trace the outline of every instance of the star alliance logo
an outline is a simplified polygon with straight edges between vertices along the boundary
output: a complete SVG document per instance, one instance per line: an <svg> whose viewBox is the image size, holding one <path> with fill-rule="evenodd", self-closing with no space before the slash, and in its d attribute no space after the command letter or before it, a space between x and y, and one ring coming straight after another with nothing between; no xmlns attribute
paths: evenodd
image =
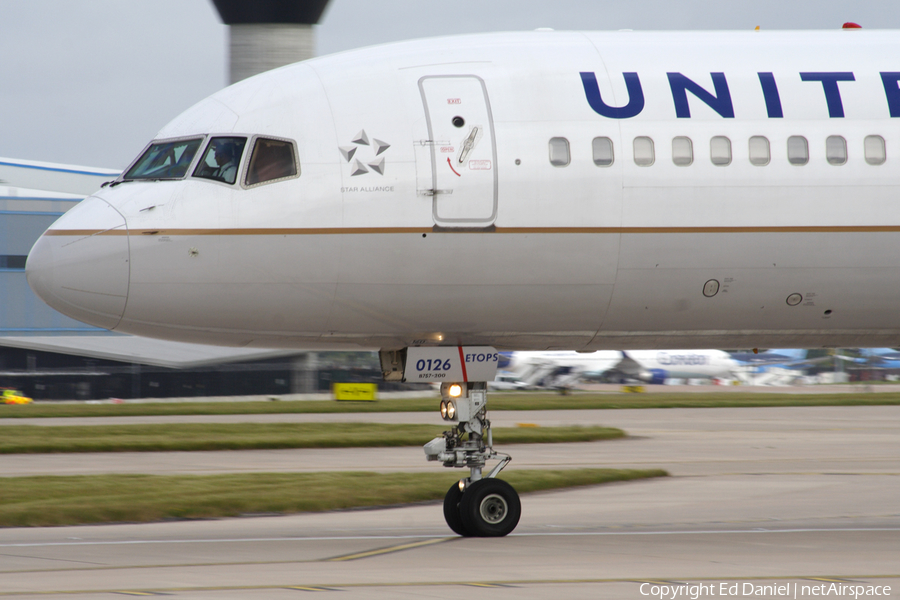
<svg viewBox="0 0 900 600"><path fill-rule="evenodd" d="M370 141L365 131L361 130L350 142L355 145L347 146L340 146L339 149L343 158L349 163L351 163L351 176L357 176L366 174L370 170L376 172L380 175L384 175L385 167L385 159L382 155L390 146L388 143L374 138ZM374 157L371 161L363 162L359 158L355 158L357 151L362 150L363 146L368 146L374 153Z"/></svg>

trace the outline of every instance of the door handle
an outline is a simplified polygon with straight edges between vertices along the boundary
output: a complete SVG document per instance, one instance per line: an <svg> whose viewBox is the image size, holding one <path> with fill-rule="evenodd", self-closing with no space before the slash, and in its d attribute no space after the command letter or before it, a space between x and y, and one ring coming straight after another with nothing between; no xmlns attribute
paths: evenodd
<svg viewBox="0 0 900 600"><path fill-rule="evenodd" d="M458 161L460 165L464 164L465 160L476 144L478 134L481 129L477 126L473 126L467 138L463 142Z"/></svg>

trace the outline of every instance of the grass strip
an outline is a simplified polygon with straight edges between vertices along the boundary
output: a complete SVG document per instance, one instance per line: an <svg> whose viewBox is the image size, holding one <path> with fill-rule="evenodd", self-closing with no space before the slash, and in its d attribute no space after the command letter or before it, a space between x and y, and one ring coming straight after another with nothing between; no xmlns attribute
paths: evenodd
<svg viewBox="0 0 900 600"><path fill-rule="evenodd" d="M495 393L490 396L490 410L550 410L595 409L767 407L788 406L851 406L900 405L900 392L824 393L820 394L764 393L729 391L725 392L672 393L658 392L639 394L585 392L566 395L547 393ZM425 398L378 400L371 402L340 402L329 400L308 401L178 402L107 404L56 404L41 402L29 405L0 405L0 418L198 415L319 413L434 412L438 412L439 398Z"/></svg>
<svg viewBox="0 0 900 600"><path fill-rule="evenodd" d="M154 424L44 427L32 425L11 425L0 427L0 454L47 453L191 451L303 448L387 447L419 446L449 429L448 425L348 423L244 423L228 424L192 423L188 424ZM588 427L563 427L513 428L494 428L494 439L504 444L521 443L550 443L595 441L622 437L626 434L620 429L594 426Z"/></svg>
<svg viewBox="0 0 900 600"><path fill-rule="evenodd" d="M148 522L173 519L215 518L259 514L283 514L403 504L441 499L461 474L441 471L433 473L393 473L388 475L368 472L300 473L276 474L270 473L198 476L117 475L26 477L4 479L0 491L0 527L65 525L118 522ZM529 470L505 471L502 476L521 493L560 488L590 485L668 475L663 470L573 469L569 470Z"/></svg>

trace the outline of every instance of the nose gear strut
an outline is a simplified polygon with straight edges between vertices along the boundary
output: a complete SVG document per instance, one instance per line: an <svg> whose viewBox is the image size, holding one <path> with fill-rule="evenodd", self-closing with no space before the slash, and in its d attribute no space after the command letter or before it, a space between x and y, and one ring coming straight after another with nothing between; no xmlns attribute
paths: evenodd
<svg viewBox="0 0 900 600"><path fill-rule="evenodd" d="M441 386L440 411L443 419L454 423L454 427L424 445L427 461L441 461L445 467L469 468L469 475L452 486L445 496L443 509L446 522L453 531L462 536L485 537L505 536L516 528L521 514L521 502L512 486L496 477L511 460L511 456L494 451L491 424L487 416L487 383L495 378L499 362L499 353L495 348L483 346L416 347L399 350L381 350L380 355L383 376L388 381L440 382ZM498 461L486 474L487 462ZM477 141L477 132L474 127L471 142Z"/></svg>
<svg viewBox="0 0 900 600"><path fill-rule="evenodd" d="M518 494L507 482L495 478L511 460L511 456L494 451L490 421L487 417L487 396L486 381L459 385L459 396L450 396L451 385L442 384L441 414L447 420L458 421L457 426L425 445L425 453L428 461L441 461L445 467L469 468L470 476L462 479L449 490L444 501L444 517L451 529L460 535L483 537L504 536L513 531L520 518L521 506ZM488 473L484 474L487 461L500 460Z"/></svg>

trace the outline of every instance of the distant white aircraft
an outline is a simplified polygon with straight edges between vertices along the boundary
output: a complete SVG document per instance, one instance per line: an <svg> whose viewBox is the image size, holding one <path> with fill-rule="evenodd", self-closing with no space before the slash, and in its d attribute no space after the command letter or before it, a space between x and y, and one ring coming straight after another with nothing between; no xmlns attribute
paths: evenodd
<svg viewBox="0 0 900 600"><path fill-rule="evenodd" d="M719 350L652 350L648 351L601 351L590 353L563 351L533 352L513 352L505 369L515 374L526 384L547 387L565 387L587 377L620 380L630 379L652 384L663 384L668 379L731 379L738 364L727 352Z"/></svg>
<svg viewBox="0 0 900 600"><path fill-rule="evenodd" d="M868 365L884 369L900 369L900 351L894 348L867 348L863 349L857 349L860 355L859 359L843 356L839 357L851 362L854 362L859 364Z"/></svg>
<svg viewBox="0 0 900 600"><path fill-rule="evenodd" d="M442 414L459 425L426 447L428 457L471 472L445 497L445 517L452 530L467 535L506 535L518 522L520 504L513 489L494 478L505 461L483 476L484 461L497 457L486 418L485 383L494 378L500 350L598 350L741 347L900 346L900 219L897 215L900 99L900 35L895 31L823 32L540 32L474 35L387 45L310 60L242 81L204 100L167 125L122 175L61 218L35 245L26 264L29 284L47 303L68 315L103 328L164 339L249 347L379 348L386 377L443 382Z"/></svg>
<svg viewBox="0 0 900 600"><path fill-rule="evenodd" d="M763 351L751 352L734 352L730 353L731 358L735 359L741 366L756 366L781 365L792 366L796 364L805 364L809 362L806 359L808 351L804 349L768 349Z"/></svg>
<svg viewBox="0 0 900 600"><path fill-rule="evenodd" d="M731 352L731 357L736 360L739 366L735 371L739 379L743 382L750 385L761 385L782 386L791 385L805 377L808 369L814 366L833 361L837 365L837 360L842 360L848 358L838 354L832 354L821 356L809 357L809 351L805 349L769 349L755 353L747 352Z"/></svg>

